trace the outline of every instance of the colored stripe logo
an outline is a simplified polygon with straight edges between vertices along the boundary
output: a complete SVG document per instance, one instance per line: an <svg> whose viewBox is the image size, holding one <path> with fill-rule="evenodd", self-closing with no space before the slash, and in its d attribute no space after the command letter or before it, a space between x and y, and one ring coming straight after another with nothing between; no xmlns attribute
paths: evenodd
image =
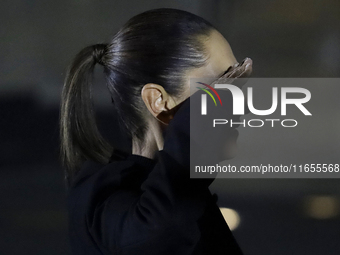
<svg viewBox="0 0 340 255"><path fill-rule="evenodd" d="M217 97L222 107L222 102L220 97L216 90L214 88L207 84L200 82L196 82L203 85L212 90L213 92ZM216 107L217 105L216 101L215 99L211 92L210 92L206 89L205 88L197 87L197 88L202 90L206 92L213 100L215 104Z"/></svg>

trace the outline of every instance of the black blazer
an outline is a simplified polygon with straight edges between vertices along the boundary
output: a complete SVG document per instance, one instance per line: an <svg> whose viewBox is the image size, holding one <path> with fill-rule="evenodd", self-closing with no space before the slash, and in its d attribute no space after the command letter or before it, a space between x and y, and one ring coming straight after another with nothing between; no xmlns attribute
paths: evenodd
<svg viewBox="0 0 340 255"><path fill-rule="evenodd" d="M189 103L185 102L176 114L168 127L163 150L157 152L155 160L137 155L114 153L110 163L105 166L91 161L85 163L72 182L68 192L69 230L71 246L73 254L80 254L158 255L207 254L211 255L226 254L243 254L233 237L208 187L214 179L190 179L190 174L188 169L189 137Z"/></svg>

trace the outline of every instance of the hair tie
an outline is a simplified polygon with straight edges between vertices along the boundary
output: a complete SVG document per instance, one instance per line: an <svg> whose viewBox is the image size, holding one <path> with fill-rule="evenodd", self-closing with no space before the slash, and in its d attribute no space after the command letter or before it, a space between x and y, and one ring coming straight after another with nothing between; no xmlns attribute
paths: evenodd
<svg viewBox="0 0 340 255"><path fill-rule="evenodd" d="M94 45L93 46L93 56L95 61L99 64L104 66L104 64L103 57L106 52L107 48L107 44L96 44Z"/></svg>

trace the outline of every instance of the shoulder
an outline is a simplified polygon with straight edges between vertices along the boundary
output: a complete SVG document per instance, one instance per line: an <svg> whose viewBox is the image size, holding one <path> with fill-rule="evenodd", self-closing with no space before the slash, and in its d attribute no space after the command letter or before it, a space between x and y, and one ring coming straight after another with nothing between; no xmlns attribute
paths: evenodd
<svg viewBox="0 0 340 255"><path fill-rule="evenodd" d="M106 198L122 189L122 183L125 181L129 182L128 179L132 177L127 174L133 170L138 171L138 167L133 161L125 160L115 161L105 165L89 160L84 163L75 177L72 181L67 193L69 214L86 214L99 204L105 200Z"/></svg>
<svg viewBox="0 0 340 255"><path fill-rule="evenodd" d="M80 169L71 181L69 187L69 193L84 186L87 186L93 184L98 181L99 181L106 176L107 177L111 176L114 177L118 176L125 169L130 168L133 164L133 162L127 161L115 161L108 164L103 164L90 160L86 160L82 165Z"/></svg>
<svg viewBox="0 0 340 255"><path fill-rule="evenodd" d="M120 221L120 216L135 202L139 195L140 191L140 182L143 182L144 178L141 173L147 174L143 167L132 160L124 160L114 161L106 165L101 164L91 161L85 162L74 180L68 191L67 203L69 219L69 228L73 242L84 242L84 235L88 237L92 236L91 239L94 237L99 238L99 234L110 230L101 225L101 221L107 222L110 229L114 232Z"/></svg>

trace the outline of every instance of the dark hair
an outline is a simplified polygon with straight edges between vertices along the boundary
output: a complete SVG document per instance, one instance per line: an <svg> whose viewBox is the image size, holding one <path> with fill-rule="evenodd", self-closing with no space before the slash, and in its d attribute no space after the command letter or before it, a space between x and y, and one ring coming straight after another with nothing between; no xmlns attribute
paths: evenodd
<svg viewBox="0 0 340 255"><path fill-rule="evenodd" d="M184 11L173 9L157 9L142 13L130 19L113 38L109 44L98 44L86 47L78 53L68 71L62 94L60 126L61 144L61 156L66 170L66 179L71 178L77 171L84 160L89 159L102 163L107 163L113 152L112 146L101 136L96 124L92 106L90 89L94 67L97 62L103 66L108 88L121 121L130 136L143 141L145 131L147 127L143 114L146 109L141 97L141 91L143 86L148 83L155 83L161 85L169 94L174 96L179 95L184 88L183 83L185 71L191 68L204 66L208 57L202 38L209 36L213 26L202 18Z"/></svg>

